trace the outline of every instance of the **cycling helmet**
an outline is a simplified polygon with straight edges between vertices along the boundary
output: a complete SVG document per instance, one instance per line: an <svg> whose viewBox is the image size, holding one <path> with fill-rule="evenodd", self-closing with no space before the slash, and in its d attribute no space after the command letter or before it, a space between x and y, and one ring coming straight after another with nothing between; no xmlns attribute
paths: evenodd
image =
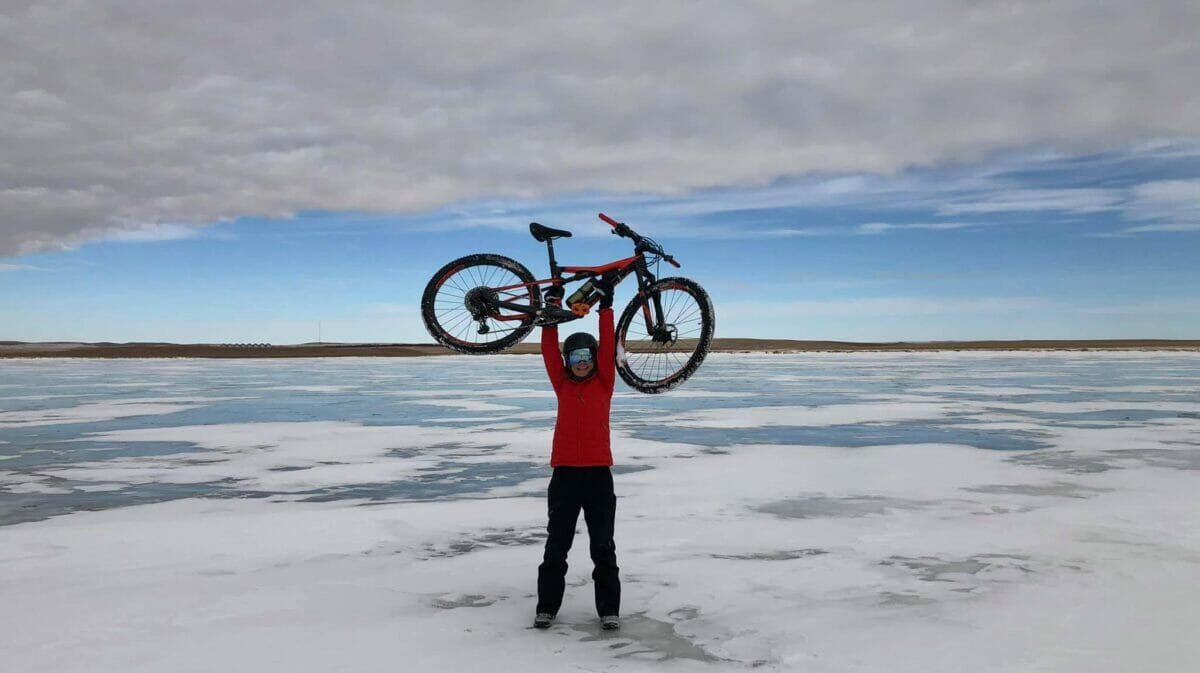
<svg viewBox="0 0 1200 673"><path fill-rule="evenodd" d="M593 361L595 360L598 349L598 343L594 336L585 332L580 332L569 335L564 342L562 351L564 359L564 366L570 379L578 381L583 380L576 377L570 367L567 361L571 352L581 349L587 349L591 351ZM593 368L592 373L584 378L590 378L591 374L595 374L595 369Z"/></svg>
<svg viewBox="0 0 1200 673"><path fill-rule="evenodd" d="M588 348L594 351L598 351L598 343L595 337L589 333L583 332L578 332L567 337L563 345L563 352L569 352L581 348Z"/></svg>

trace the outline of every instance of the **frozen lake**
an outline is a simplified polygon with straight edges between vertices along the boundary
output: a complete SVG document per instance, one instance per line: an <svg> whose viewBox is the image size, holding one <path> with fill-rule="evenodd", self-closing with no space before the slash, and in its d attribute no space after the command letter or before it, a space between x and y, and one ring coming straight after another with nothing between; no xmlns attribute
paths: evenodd
<svg viewBox="0 0 1200 673"><path fill-rule="evenodd" d="M1023 353L714 354L691 381L664 396L646 396L619 385L613 409L618 554L624 585L622 631L602 634L593 613L586 537L577 538L563 611L550 632L530 630L542 541L554 399L537 356L289 360L0 361L0 659L12 671L460 671L484 665L497 670L864 671L1196 671L1200 656L1200 353Z"/></svg>

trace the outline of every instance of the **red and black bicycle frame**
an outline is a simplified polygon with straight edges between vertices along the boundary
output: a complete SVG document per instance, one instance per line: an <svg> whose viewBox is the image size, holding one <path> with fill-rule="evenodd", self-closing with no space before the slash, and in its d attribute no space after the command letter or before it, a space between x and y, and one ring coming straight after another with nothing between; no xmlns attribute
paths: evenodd
<svg viewBox="0 0 1200 673"><path fill-rule="evenodd" d="M658 279L649 269L642 249L638 245L633 256L598 266L559 266L555 258L553 240L546 240L552 277L527 283L490 288L494 301L490 302L494 308L515 311L515 315L494 314L487 317L500 321L525 320L541 311L557 308L544 305L540 310L531 305L499 300L497 295L526 287L528 294L516 295L511 299L529 299L534 291L542 293L541 286L564 286L569 283L602 277L614 287L632 274L637 275L640 297ZM561 311L556 322L564 322L584 316L599 299L593 297ZM653 317L648 303L643 308L649 334L654 334L653 326L663 324L663 314L661 304L655 296Z"/></svg>

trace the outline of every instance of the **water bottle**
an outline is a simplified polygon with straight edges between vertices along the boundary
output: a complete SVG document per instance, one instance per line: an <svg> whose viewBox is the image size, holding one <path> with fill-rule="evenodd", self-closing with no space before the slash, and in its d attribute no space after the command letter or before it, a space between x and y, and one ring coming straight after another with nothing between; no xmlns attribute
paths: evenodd
<svg viewBox="0 0 1200 673"><path fill-rule="evenodd" d="M565 304L568 308L569 307L579 303L585 303L590 297L594 288L594 281L590 280L570 295Z"/></svg>

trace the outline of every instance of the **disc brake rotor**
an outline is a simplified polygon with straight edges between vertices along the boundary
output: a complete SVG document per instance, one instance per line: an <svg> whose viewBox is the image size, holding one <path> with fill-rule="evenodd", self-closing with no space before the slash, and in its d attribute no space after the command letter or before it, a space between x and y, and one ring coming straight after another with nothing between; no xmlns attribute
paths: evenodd
<svg viewBox="0 0 1200 673"><path fill-rule="evenodd" d="M656 328L651 340L655 343L670 345L674 344L678 338L678 328L673 324L669 324Z"/></svg>

